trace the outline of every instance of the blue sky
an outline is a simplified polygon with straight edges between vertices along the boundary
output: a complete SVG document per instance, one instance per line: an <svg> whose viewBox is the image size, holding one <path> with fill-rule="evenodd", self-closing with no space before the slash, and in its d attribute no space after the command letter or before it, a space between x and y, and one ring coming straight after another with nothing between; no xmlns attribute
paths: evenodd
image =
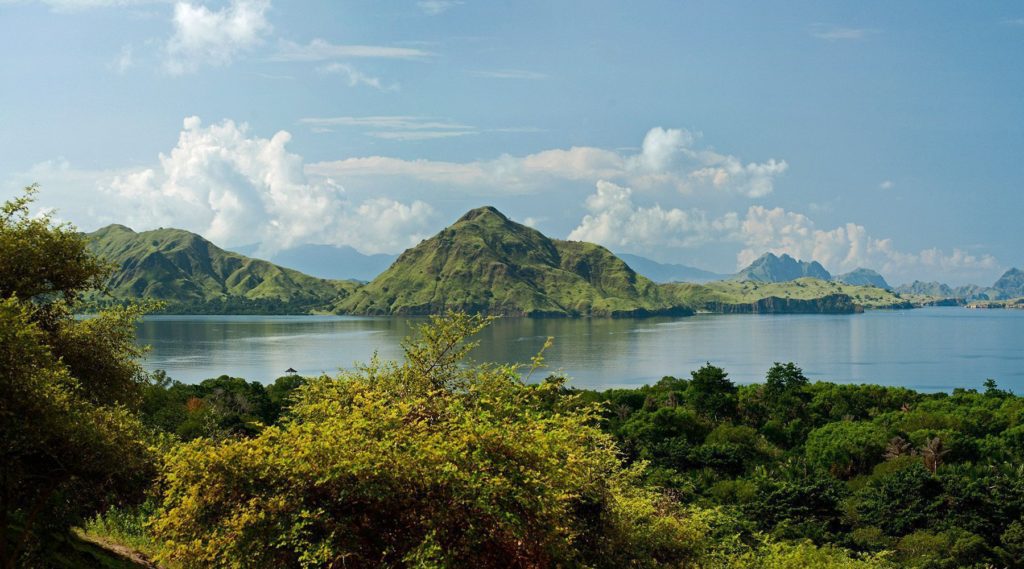
<svg viewBox="0 0 1024 569"><path fill-rule="evenodd" d="M266 251L301 243L348 244L366 252L397 252L448 224L469 208L489 203L554 237L597 241L612 249L728 273L766 250L821 260L833 273L868 265L896 283L918 278L989 284L1007 267L1023 265L1021 218L1024 206L1024 6L1018 3L487 1L212 1L54 0L43 2L0 0L0 194L11 196L29 182L42 184L41 204L87 231L115 221L141 229L169 225L191 229L227 246L262 242Z"/></svg>

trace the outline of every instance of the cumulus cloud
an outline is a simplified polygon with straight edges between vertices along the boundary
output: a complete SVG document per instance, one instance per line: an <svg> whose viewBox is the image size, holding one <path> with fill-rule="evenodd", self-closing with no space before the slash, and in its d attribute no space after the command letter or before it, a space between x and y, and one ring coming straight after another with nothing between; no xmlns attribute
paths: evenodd
<svg viewBox="0 0 1024 569"><path fill-rule="evenodd" d="M869 235L865 227L854 223L849 223L830 229L818 229L813 221L805 215L775 207L751 206L741 224L739 235L745 247L737 256L737 268L745 266L765 252L786 253L798 258L818 260L832 272L845 272L860 267L866 267L903 278L913 278L924 272L960 276L997 268L999 263L990 255L974 255L959 249L954 249L948 253L934 247L914 253L897 250L891 239L876 238Z"/></svg>
<svg viewBox="0 0 1024 569"><path fill-rule="evenodd" d="M174 34L167 43L165 67L170 74L178 75L196 71L202 64L223 65L229 63L240 53L250 49L262 42L263 36L272 29L265 16L270 7L270 0L232 0L230 4L218 10L211 10L205 6L184 1L176 3L173 16Z"/></svg>
<svg viewBox="0 0 1024 569"><path fill-rule="evenodd" d="M425 228L433 215L432 207L422 202L403 203L381 196L355 203L348 199L343 188L330 180L312 184L306 179L302 157L289 152L286 147L292 136L281 130L268 139L249 135L246 125L227 121L205 127L197 117L188 117L185 122L176 147L168 154L160 154L159 167L140 169L118 174L107 184L101 184L102 191L117 204L118 220L137 227L174 226L195 231L220 244L233 245L261 242L266 252L300 243L322 243L352 245L366 252L392 252L413 245L425 236Z"/></svg>
<svg viewBox="0 0 1024 569"><path fill-rule="evenodd" d="M616 250L640 250L650 247L692 247L733 231L738 225L737 216L731 213L712 221L705 212L697 209L685 210L674 208L665 209L658 205L647 207L637 206L632 199L632 190L601 179L596 185L596 192L588 197L585 202L586 208L589 212L569 235L568 239L600 243Z"/></svg>
<svg viewBox="0 0 1024 569"><path fill-rule="evenodd" d="M584 200L587 213L569 235L569 239L596 242L618 251L645 253L651 251L698 247L710 244L739 244L741 249L736 258L736 269L742 268L764 253L787 254L800 259L819 261L831 271L839 273L862 267L875 269L890 277L904 279L950 277L968 279L998 268L997 260L990 255L974 255L958 248L948 252L933 248L910 253L897 249L891 239L872 237L863 225L848 223L829 229L818 228L812 219L801 213L755 205L742 214L735 212L713 215L703 210L639 204L632 189L602 179L596 183L596 191Z"/></svg>
<svg viewBox="0 0 1024 569"><path fill-rule="evenodd" d="M524 156L503 155L495 159L467 162L444 162L425 160L407 160L378 156L317 163L310 166L310 171L318 176L345 178L351 177L424 181L458 187L469 186L471 190L510 193L531 193L548 190L552 181L567 180L593 184L602 179L642 191L672 190L684 194L703 192L751 197L763 197L773 191L775 180L788 169L788 163L774 159L759 163L745 163L736 156L721 153L699 145L699 136L686 130L655 128L647 132L639 152L633 153L586 146L546 150ZM327 119L303 119L320 127Z"/></svg>
<svg viewBox="0 0 1024 569"><path fill-rule="evenodd" d="M884 180L879 184L879 188L885 190L889 190L895 187L895 183L890 180Z"/></svg>

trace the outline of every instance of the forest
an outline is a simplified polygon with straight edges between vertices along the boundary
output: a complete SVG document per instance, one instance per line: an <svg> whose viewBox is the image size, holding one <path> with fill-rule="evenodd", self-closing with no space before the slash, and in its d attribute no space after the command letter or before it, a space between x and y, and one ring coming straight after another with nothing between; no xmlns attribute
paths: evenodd
<svg viewBox="0 0 1024 569"><path fill-rule="evenodd" d="M542 353L522 365L472 362L473 337L491 321L485 317L455 313L433 318L405 343L402 361L375 360L336 376L280 378L269 386L224 375L190 386L142 369L133 330L145 307L116 307L86 319L73 316L83 295L101 285L111 268L90 253L81 233L31 210L32 191L0 206L0 558L5 567L607 567L1021 567L1024 547L1024 400L988 380L976 390L926 394L902 388L810 382L796 363L771 364L762 384L738 385L712 363L643 388L597 392L573 389L566 378L545 373Z"/></svg>

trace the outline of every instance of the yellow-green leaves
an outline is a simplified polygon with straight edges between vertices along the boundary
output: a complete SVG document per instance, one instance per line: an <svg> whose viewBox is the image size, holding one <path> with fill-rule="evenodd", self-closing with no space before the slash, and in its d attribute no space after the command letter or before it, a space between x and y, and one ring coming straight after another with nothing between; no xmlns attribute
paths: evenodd
<svg viewBox="0 0 1024 569"><path fill-rule="evenodd" d="M466 366L467 338L486 324L486 319L457 315L435 320L408 344L404 363L373 362L358 373L314 380L299 390L289 418L252 439L214 443L199 441L182 446L167 457L163 506L152 528L167 544L165 558L194 567L279 566L310 567L334 566L537 567L555 566L636 567L676 566L697 557L708 523L637 485L638 476L623 468L611 438L597 428L598 409L589 406L552 404L561 383L536 385L523 384L514 366Z"/></svg>

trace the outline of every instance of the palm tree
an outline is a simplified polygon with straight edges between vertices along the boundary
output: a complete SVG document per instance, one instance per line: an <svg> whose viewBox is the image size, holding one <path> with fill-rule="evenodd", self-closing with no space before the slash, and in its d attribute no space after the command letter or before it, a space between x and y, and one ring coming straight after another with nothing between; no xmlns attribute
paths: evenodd
<svg viewBox="0 0 1024 569"><path fill-rule="evenodd" d="M942 462L942 457L949 451L943 448L942 442L938 436L927 440L921 452L924 459L925 466L934 474Z"/></svg>
<svg viewBox="0 0 1024 569"><path fill-rule="evenodd" d="M916 454L911 443L899 436L895 436L889 441L884 454L884 458L887 460L891 460L903 456L912 456Z"/></svg>

